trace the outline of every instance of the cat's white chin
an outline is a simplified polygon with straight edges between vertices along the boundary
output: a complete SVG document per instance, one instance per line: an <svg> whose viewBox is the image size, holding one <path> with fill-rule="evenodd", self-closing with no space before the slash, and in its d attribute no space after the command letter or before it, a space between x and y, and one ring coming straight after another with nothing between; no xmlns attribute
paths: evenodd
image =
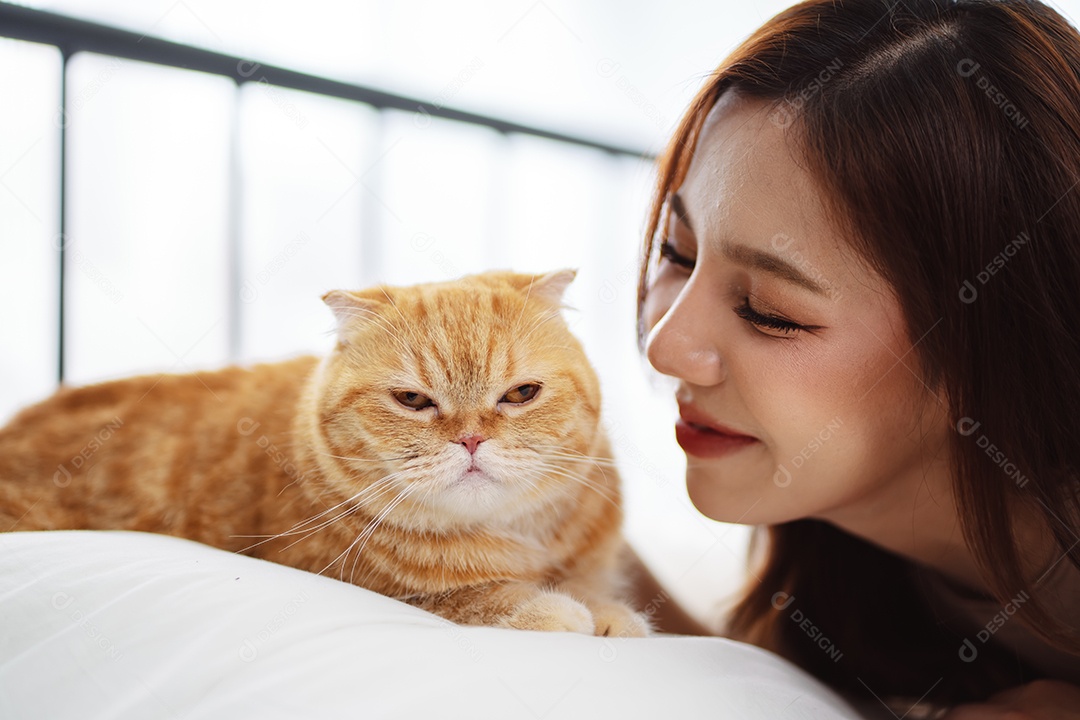
<svg viewBox="0 0 1080 720"><path fill-rule="evenodd" d="M521 505L522 485L507 481L512 477L501 458L489 448L483 448L475 456L464 453L449 453L442 458L438 471L423 479L424 487L414 495L415 503L426 510L404 512L404 516L410 519L423 517L423 522L454 527L506 518L511 511Z"/></svg>
<svg viewBox="0 0 1080 720"><path fill-rule="evenodd" d="M498 515L508 502L512 502L511 493L505 483L487 470L474 466L445 473L428 492L420 494L423 503L440 514L446 514L447 519L468 523L484 521Z"/></svg>
<svg viewBox="0 0 1080 720"><path fill-rule="evenodd" d="M430 509L434 511L450 526L480 522L486 522L498 516L508 499L505 489L499 482L482 472L470 472L463 475L457 480L429 495L425 500Z"/></svg>

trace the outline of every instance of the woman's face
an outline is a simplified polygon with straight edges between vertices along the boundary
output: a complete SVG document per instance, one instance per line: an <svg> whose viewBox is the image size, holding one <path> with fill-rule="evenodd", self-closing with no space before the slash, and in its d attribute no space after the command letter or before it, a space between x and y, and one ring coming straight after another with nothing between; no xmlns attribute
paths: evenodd
<svg viewBox="0 0 1080 720"><path fill-rule="evenodd" d="M919 502L920 488L949 492L944 460L949 423L944 401L921 382L914 348L889 285L861 261L826 220L816 185L788 148L795 140L769 118L767 103L725 92L707 118L685 180L672 199L667 241L645 303L648 359L657 370L676 379L681 419L676 425L676 437L687 453L687 489L698 510L719 521L769 525L810 516L849 524L881 512L914 510L904 503ZM721 425L753 439L739 441L707 428Z"/></svg>

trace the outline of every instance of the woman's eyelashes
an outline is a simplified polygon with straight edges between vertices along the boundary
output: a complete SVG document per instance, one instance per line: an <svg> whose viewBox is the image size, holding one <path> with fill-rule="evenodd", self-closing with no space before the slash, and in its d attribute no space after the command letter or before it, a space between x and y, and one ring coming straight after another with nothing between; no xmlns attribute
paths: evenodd
<svg viewBox="0 0 1080 720"><path fill-rule="evenodd" d="M741 304L732 308L736 315L759 330L768 331L762 333L772 337L790 338L801 332L819 329L821 326L800 324L775 315L765 314L754 309L750 304L748 297L744 297ZM659 250L661 258L680 268L692 272L696 264L696 259L684 254L677 249L674 243L664 240L661 244Z"/></svg>
<svg viewBox="0 0 1080 720"><path fill-rule="evenodd" d="M664 240L660 246L660 256L675 265L691 271L695 268L695 259L682 254L676 248L670 241Z"/></svg>
<svg viewBox="0 0 1080 720"><path fill-rule="evenodd" d="M796 323L777 316L760 313L752 308L749 303L749 298L743 298L742 304L733 308L734 313L749 323L759 328L763 328L781 333L779 336L768 333L764 333L776 337L791 337L802 331L817 329L821 326L809 326Z"/></svg>

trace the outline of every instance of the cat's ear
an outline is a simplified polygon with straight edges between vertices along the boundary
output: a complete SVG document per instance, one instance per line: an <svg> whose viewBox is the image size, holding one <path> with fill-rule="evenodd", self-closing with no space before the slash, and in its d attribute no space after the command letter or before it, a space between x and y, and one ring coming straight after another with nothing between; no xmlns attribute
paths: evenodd
<svg viewBox="0 0 1080 720"><path fill-rule="evenodd" d="M531 297L537 297L556 305L561 305L565 291L576 276L576 270L564 269L532 277L523 289Z"/></svg>
<svg viewBox="0 0 1080 720"><path fill-rule="evenodd" d="M340 290L332 290L321 296L324 303L333 311L337 324L337 330L340 339L344 339L348 328L353 328L373 316L382 302L352 292Z"/></svg>

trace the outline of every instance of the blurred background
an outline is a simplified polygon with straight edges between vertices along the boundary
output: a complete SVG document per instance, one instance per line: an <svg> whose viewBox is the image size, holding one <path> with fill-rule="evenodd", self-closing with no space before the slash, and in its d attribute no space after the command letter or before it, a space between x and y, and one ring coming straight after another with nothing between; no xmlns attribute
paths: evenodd
<svg viewBox="0 0 1080 720"><path fill-rule="evenodd" d="M474 0L456 2L189 0L44 0L23 5L246 59L245 81L84 52L63 59L54 46L0 39L0 327L0 420L54 390L59 379L59 249L65 252L63 360L65 383L82 384L139 373L181 372L327 351L332 342L330 314L318 298L329 289L442 280L493 267L534 273L571 266L580 272L568 295L570 324L583 341L602 379L607 421L627 490L627 535L654 572L694 614L707 619L742 580L748 529L709 521L694 510L683 487L683 455L674 440L672 386L649 370L635 344L635 289L641 236L653 179L652 161L704 79L743 38L790 2ZM618 153L433 117L430 113L393 110L281 88L261 80L261 65L273 65L407 96L427 108L454 108L626 149ZM60 233L61 128L66 128L65 225ZM66 76L67 112L61 109L61 80Z"/></svg>

